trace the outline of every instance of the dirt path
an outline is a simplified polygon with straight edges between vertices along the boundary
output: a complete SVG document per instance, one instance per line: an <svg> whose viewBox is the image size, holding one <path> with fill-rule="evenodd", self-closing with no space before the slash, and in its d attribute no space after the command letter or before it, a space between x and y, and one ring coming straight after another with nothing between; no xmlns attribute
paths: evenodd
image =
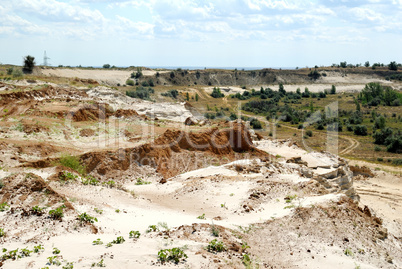
<svg viewBox="0 0 402 269"><path fill-rule="evenodd" d="M340 154L345 155L349 153L353 150L357 148L360 144L356 139L346 136L340 136L340 137L349 141L351 145L346 148L339 153Z"/></svg>

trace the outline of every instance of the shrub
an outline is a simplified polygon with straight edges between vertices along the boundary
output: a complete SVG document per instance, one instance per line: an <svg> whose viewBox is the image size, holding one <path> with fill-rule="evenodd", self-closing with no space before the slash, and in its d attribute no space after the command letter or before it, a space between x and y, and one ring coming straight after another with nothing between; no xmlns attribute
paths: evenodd
<svg viewBox="0 0 402 269"><path fill-rule="evenodd" d="M161 93L162 96L170 97L176 99L177 99L178 94L179 94L177 90L175 89L171 90L169 90L169 91L165 93Z"/></svg>
<svg viewBox="0 0 402 269"><path fill-rule="evenodd" d="M387 145L387 151L389 152L398 153L402 152L402 135L398 134L394 134L392 135L391 135L385 139L385 145Z"/></svg>
<svg viewBox="0 0 402 269"><path fill-rule="evenodd" d="M104 64L103 67L104 69L108 69L112 66L109 64Z"/></svg>
<svg viewBox="0 0 402 269"><path fill-rule="evenodd" d="M42 208L37 205L31 208L33 209L30 210L32 214L39 216L41 216L43 214L44 208Z"/></svg>
<svg viewBox="0 0 402 269"><path fill-rule="evenodd" d="M159 227L158 229L157 225L149 225L146 231L146 233L154 232L159 231Z"/></svg>
<svg viewBox="0 0 402 269"><path fill-rule="evenodd" d="M63 205L53 210L50 210L49 212L49 216L53 219L58 220L62 220L62 219L64 215L63 210L65 207L65 205Z"/></svg>
<svg viewBox="0 0 402 269"><path fill-rule="evenodd" d="M355 135L366 136L368 134L367 131L367 127L364 125L356 125L354 128L354 133Z"/></svg>
<svg viewBox="0 0 402 269"><path fill-rule="evenodd" d="M262 125L260 121L254 118L253 117L250 121L250 126L254 129L262 129Z"/></svg>
<svg viewBox="0 0 402 269"><path fill-rule="evenodd" d="M64 166L67 167L68 167L76 171L82 175L86 174L85 173L85 167L80 164L80 161L78 157L76 156L68 155L64 155L59 159L59 163Z"/></svg>
<svg viewBox="0 0 402 269"><path fill-rule="evenodd" d="M336 89L335 85L332 85L331 89L330 94L336 94Z"/></svg>
<svg viewBox="0 0 402 269"><path fill-rule="evenodd" d="M139 231L130 231L129 233L129 237L132 238L138 239L140 236L141 235Z"/></svg>
<svg viewBox="0 0 402 269"><path fill-rule="evenodd" d="M208 244L207 249L210 252L221 252L226 250L226 248L222 241L217 241L217 239L214 239Z"/></svg>
<svg viewBox="0 0 402 269"><path fill-rule="evenodd" d="M390 136L393 134L393 130L391 128L387 127L386 127L381 130L376 130L374 134L373 133L374 143L380 145L385 145L385 140Z"/></svg>
<svg viewBox="0 0 402 269"><path fill-rule="evenodd" d="M377 160L377 161L382 162L384 161L382 157L378 157Z"/></svg>
<svg viewBox="0 0 402 269"><path fill-rule="evenodd" d="M133 80L129 79L126 80L126 85L133 86L135 85L135 82Z"/></svg>
<svg viewBox="0 0 402 269"><path fill-rule="evenodd" d="M175 262L176 264L180 262L182 260L184 260L188 257L181 248L174 248L170 249L163 249L158 252L158 256L161 263L163 263L171 261Z"/></svg>
<svg viewBox="0 0 402 269"><path fill-rule="evenodd" d="M394 70L395 72L398 68L398 66L395 61L392 61L388 66L389 70Z"/></svg>
<svg viewBox="0 0 402 269"><path fill-rule="evenodd" d="M311 130L307 130L306 133L307 136L312 137L313 134Z"/></svg>
<svg viewBox="0 0 402 269"><path fill-rule="evenodd" d="M78 220L82 222L89 223L93 223L98 221L96 217L93 217L89 215L85 212L79 215L78 216Z"/></svg>
<svg viewBox="0 0 402 269"><path fill-rule="evenodd" d="M374 151L378 152L382 150L381 149L379 146L375 146Z"/></svg>
<svg viewBox="0 0 402 269"><path fill-rule="evenodd" d="M392 160L392 164L397 165L402 165L402 159L400 158L398 159L394 159Z"/></svg>
<svg viewBox="0 0 402 269"><path fill-rule="evenodd" d="M4 228L0 228L0 237L4 237L5 235Z"/></svg>
<svg viewBox="0 0 402 269"><path fill-rule="evenodd" d="M4 202L0 204L0 212L7 211L10 207L7 202Z"/></svg>
<svg viewBox="0 0 402 269"><path fill-rule="evenodd" d="M154 93L154 89L150 87L146 88L141 86L139 87L137 87L135 91L126 91L126 95L133 98L137 98L145 100L150 100L150 95Z"/></svg>
<svg viewBox="0 0 402 269"><path fill-rule="evenodd" d="M220 98L224 97L224 96L223 92L222 94L220 88L218 88L214 87L213 92L211 94L212 97L215 98Z"/></svg>

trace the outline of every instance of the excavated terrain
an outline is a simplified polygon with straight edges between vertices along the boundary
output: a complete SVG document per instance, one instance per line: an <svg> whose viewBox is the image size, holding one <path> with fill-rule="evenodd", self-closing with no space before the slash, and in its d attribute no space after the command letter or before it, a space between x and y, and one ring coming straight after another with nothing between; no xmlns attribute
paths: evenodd
<svg viewBox="0 0 402 269"><path fill-rule="evenodd" d="M251 132L243 121L195 122L188 104L151 102L127 97L90 79L79 78L80 82L92 84L89 89L47 84L36 81L32 86L9 82L0 83L0 200L0 268L42 268L60 266L67 268L106 267L112 268L402 268L402 209L400 201L400 177L374 171L370 167L350 165L347 160L326 152L308 152L291 141L276 141ZM253 79L260 83L274 80L269 70L263 70L253 78L239 78L238 85ZM235 77L219 78L219 85L234 83ZM213 74L203 72L198 79L207 82ZM166 71L158 76L161 83L171 77ZM162 257L170 250L176 253L171 259ZM184 79L191 74L176 74L176 79Z"/></svg>

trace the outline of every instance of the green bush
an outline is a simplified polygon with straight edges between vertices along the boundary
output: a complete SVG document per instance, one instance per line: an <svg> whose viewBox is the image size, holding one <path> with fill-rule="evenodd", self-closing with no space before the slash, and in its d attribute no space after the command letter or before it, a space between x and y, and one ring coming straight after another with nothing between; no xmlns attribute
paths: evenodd
<svg viewBox="0 0 402 269"><path fill-rule="evenodd" d="M132 238L138 239L140 236L141 235L139 231L130 231L129 233L129 237Z"/></svg>
<svg viewBox="0 0 402 269"><path fill-rule="evenodd" d="M4 228L0 228L0 237L4 237L5 235Z"/></svg>
<svg viewBox="0 0 402 269"><path fill-rule="evenodd" d="M354 128L354 133L355 135L366 136L368 134L367 129L368 128L364 125L356 125Z"/></svg>
<svg viewBox="0 0 402 269"><path fill-rule="evenodd" d="M67 154L68 155L64 155L59 159L59 163L64 166L67 167L68 167L76 171L82 175L86 174L85 167L81 165L79 158L76 156L69 155Z"/></svg>
<svg viewBox="0 0 402 269"><path fill-rule="evenodd" d="M393 165L399 165L397 166L402 165L402 158L398 158L400 159L393 159L392 162Z"/></svg>
<svg viewBox="0 0 402 269"><path fill-rule="evenodd" d="M222 241L217 241L217 239L214 239L208 244L207 249L210 252L221 252L226 250L226 248Z"/></svg>
<svg viewBox="0 0 402 269"><path fill-rule="evenodd" d="M176 99L177 99L177 97L179 93L176 89L172 89L174 90L169 90L169 91L165 93L161 93L162 96L169 97Z"/></svg>
<svg viewBox="0 0 402 269"><path fill-rule="evenodd" d="M98 221L96 217L93 217L89 215L85 212L79 215L78 216L78 220L85 223L93 223Z"/></svg>
<svg viewBox="0 0 402 269"><path fill-rule="evenodd" d="M220 98L224 97L224 96L223 92L222 94L220 88L218 88L214 87L213 89L213 93L212 91L211 95L214 99L215 98Z"/></svg>
<svg viewBox="0 0 402 269"><path fill-rule="evenodd" d="M32 72L34 68L36 63L35 62L35 58L33 56L27 55L24 59L24 63L23 68L24 72L28 73L32 73Z"/></svg>
<svg viewBox="0 0 402 269"><path fill-rule="evenodd" d="M154 92L154 89L150 87L146 88L141 86L139 87L137 87L135 91L126 91L126 95L133 98L137 98L145 100L151 100L150 98L151 94L155 93Z"/></svg>
<svg viewBox="0 0 402 269"><path fill-rule="evenodd" d="M135 85L135 82L133 80L129 79L128 80L127 78L126 85L133 86Z"/></svg>
<svg viewBox="0 0 402 269"><path fill-rule="evenodd" d="M183 260L184 260L188 257L181 248L173 248L171 249L163 249L158 252L158 256L161 263L163 263L171 261L175 262L176 264Z"/></svg>
<svg viewBox="0 0 402 269"><path fill-rule="evenodd" d="M4 202L0 204L0 212L7 211L10 207L7 202Z"/></svg>
<svg viewBox="0 0 402 269"><path fill-rule="evenodd" d="M50 210L49 212L49 216L53 219L58 220L62 220L62 219L64 215L63 210L65 207L65 205L63 205L53 210Z"/></svg>
<svg viewBox="0 0 402 269"><path fill-rule="evenodd" d="M313 134L311 130L307 130L306 133L306 134L308 137L312 137Z"/></svg>

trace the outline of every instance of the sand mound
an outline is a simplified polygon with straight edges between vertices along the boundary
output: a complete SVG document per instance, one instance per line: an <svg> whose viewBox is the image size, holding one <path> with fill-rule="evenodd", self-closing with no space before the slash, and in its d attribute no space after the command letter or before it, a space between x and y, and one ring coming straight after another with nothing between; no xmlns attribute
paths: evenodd
<svg viewBox="0 0 402 269"><path fill-rule="evenodd" d="M93 136L95 135L95 131L92 129L84 129L80 130L80 133L79 133L81 137L88 137Z"/></svg>
<svg viewBox="0 0 402 269"><path fill-rule="evenodd" d="M113 113L111 109L108 105L102 104L84 104L69 112L67 117L72 120L76 122L85 121L93 121L102 120L107 118L112 115L113 115Z"/></svg>
<svg viewBox="0 0 402 269"><path fill-rule="evenodd" d="M40 177L34 174L30 173L18 173L2 179L4 187L0 189L0 196L1 198L0 203L7 202L8 204L21 206L28 209L36 205L46 205L50 206L54 205L58 203L64 203L68 209L73 209L72 205L68 202L64 196L58 193L51 187Z"/></svg>
<svg viewBox="0 0 402 269"><path fill-rule="evenodd" d="M268 154L255 148L252 143L249 133L243 123L234 123L232 128L224 129L213 129L203 133L187 133L183 131L176 131L168 130L161 136L152 143L142 145L138 147L130 149L122 149L116 152L93 152L82 155L81 160L86 167L87 172L94 173L98 176L106 176L112 174L114 170L126 170L132 165L149 165L156 168L159 173L165 178L171 177L183 172L184 167L176 164L183 164L183 161L195 164L195 169L202 167L206 164L198 161L204 157L216 157L220 160L225 157L227 162L235 157L235 153L250 153L256 156L268 156Z"/></svg>
<svg viewBox="0 0 402 269"><path fill-rule="evenodd" d="M115 117L120 118L125 117L123 118L128 118L138 116L140 115L134 110L130 109L118 109L114 114Z"/></svg>

